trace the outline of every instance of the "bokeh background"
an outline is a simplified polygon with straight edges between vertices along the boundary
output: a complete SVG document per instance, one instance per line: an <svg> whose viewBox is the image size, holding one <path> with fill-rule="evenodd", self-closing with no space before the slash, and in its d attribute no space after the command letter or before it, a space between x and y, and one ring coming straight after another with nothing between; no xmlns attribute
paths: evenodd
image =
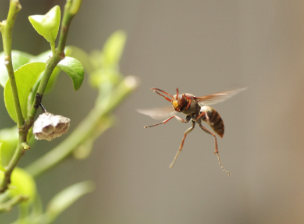
<svg viewBox="0 0 304 224"><path fill-rule="evenodd" d="M73 20L67 43L82 48L88 52L101 47L109 35L120 28L128 33L128 38L120 69L124 74L137 76L140 80L140 86L115 112L118 123L99 138L90 157L85 160L67 160L37 180L38 187L45 204L59 191L74 183L85 180L93 180L96 184L96 191L82 198L59 217L55 223L97 223L115 224L120 223L198 224L275 223L304 223L304 167L303 163L304 153L303 83L304 75L304 2L276 0L264 1L218 1L130 0L92 1L83 1L80 12ZM157 87L173 94L176 88L200 96L238 87L250 87L245 91L214 107L221 114L226 126L225 137L218 140L222 163L231 173L230 178L221 170L214 152L214 139L197 128L187 137L183 151L172 169L168 168L179 146L184 132L190 125L173 120L165 125L143 130L143 126L155 123L151 118L137 113L135 109L165 106L169 103L151 91L150 87ZM97 93L86 84L75 93L68 75L61 74L53 93L44 98L44 105L54 113L71 117L73 129L92 107ZM13 35L13 48L35 54L48 49L48 45L31 27L27 17L34 14L43 14L56 4L63 5L63 1L43 1L21 0L23 8L18 16ZM62 139L56 139L50 143L40 142L24 156L20 166L25 166L57 144ZM0 93L1 128L13 125L4 108L2 93ZM6 18L9 0L0 2L1 21ZM9 223L16 211L0 217L0 223Z"/></svg>

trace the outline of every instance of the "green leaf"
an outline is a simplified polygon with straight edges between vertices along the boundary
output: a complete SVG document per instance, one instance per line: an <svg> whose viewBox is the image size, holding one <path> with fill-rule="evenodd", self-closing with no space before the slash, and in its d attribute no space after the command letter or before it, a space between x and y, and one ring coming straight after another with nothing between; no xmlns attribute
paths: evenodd
<svg viewBox="0 0 304 224"><path fill-rule="evenodd" d="M118 72L112 69L99 69L101 70L96 70L92 73L90 75L90 85L95 88L98 88L100 92L100 94L105 94L111 92L114 87L122 80L122 75Z"/></svg>
<svg viewBox="0 0 304 224"><path fill-rule="evenodd" d="M11 179L11 183L9 187L9 194L13 197L19 195L27 196L30 199L26 202L29 202L33 200L36 192L36 186L33 177L24 170L20 168L16 167L12 173Z"/></svg>
<svg viewBox="0 0 304 224"><path fill-rule="evenodd" d="M58 32L60 24L60 18L61 14L59 6L54 6L47 14L43 15L37 15L29 16L29 19L32 25L37 32L45 38L48 42L53 43L56 39Z"/></svg>
<svg viewBox="0 0 304 224"><path fill-rule="evenodd" d="M2 160L2 166L7 166L13 155L17 146L19 138L18 134L18 130L17 126L13 126L13 127L0 130L0 142L2 143L0 155Z"/></svg>
<svg viewBox="0 0 304 224"><path fill-rule="evenodd" d="M102 63L103 67L107 68L112 67L112 68L117 66L121 57L124 47L126 40L126 34L122 31L116 31L109 37L104 46L102 52Z"/></svg>
<svg viewBox="0 0 304 224"><path fill-rule="evenodd" d="M23 65L29 62L30 60L33 56L24 52L13 50L12 53L12 62L14 70L16 70ZM0 85L4 87L8 79L8 75L6 67L3 62L4 62L4 52L1 52L0 55Z"/></svg>
<svg viewBox="0 0 304 224"><path fill-rule="evenodd" d="M11 182L9 186L9 194L12 198L21 195L28 198L27 203L31 202L35 199L36 189L36 185L34 180L33 177L24 170L20 168L16 167L13 171L11 177ZM0 182L3 180L4 176L4 172L0 170Z"/></svg>
<svg viewBox="0 0 304 224"><path fill-rule="evenodd" d="M19 99L23 116L24 117L28 116L27 115L27 107L28 97L30 93L32 88L38 79L42 71L45 70L46 64L44 63L39 62L35 62L33 63L29 63L20 67L15 73L15 77L16 83L18 90ZM4 93L5 106L11 118L16 122L17 122L17 118L14 103L11 89L10 80L8 80L5 86Z"/></svg>
<svg viewBox="0 0 304 224"><path fill-rule="evenodd" d="M90 181L84 181L86 182L81 182L70 186L57 194L50 202L47 208L46 212L46 216L47 216L49 220L53 220L61 213L70 206L78 199L85 194L92 192L94 189L94 184Z"/></svg>
<svg viewBox="0 0 304 224"><path fill-rule="evenodd" d="M74 46L71 46L71 48L70 46L66 52L66 56L68 52L70 54L68 55L74 58L75 58L81 62L85 70L89 73L91 73L94 69L94 68L91 62L90 57L86 52L81 49ZM99 67L100 65L100 59L99 61ZM100 53L99 54L100 56Z"/></svg>
<svg viewBox="0 0 304 224"><path fill-rule="evenodd" d="M57 66L58 67L65 72L71 77L73 83L74 89L74 90L78 90L81 86L84 78L84 69L82 65L77 59L70 57L65 57L62 61L61 60Z"/></svg>
<svg viewBox="0 0 304 224"><path fill-rule="evenodd" d="M56 67L52 73L49 80L46 88L44 93L46 94L47 93L51 91L56 82L58 75L61 70L57 67ZM42 53L38 55L31 58L30 62L47 62L47 61L52 55L52 51L50 50L47 51ZM65 46L65 55L68 56L71 54L71 47L67 46L66 48ZM43 73L42 73L38 81L39 82L42 77ZM37 84L39 84L38 82Z"/></svg>

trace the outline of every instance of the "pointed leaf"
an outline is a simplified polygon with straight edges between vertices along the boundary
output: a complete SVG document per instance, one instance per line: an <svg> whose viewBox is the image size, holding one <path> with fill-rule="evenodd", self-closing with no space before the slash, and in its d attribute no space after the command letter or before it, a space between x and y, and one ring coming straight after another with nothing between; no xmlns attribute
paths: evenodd
<svg viewBox="0 0 304 224"><path fill-rule="evenodd" d="M57 66L58 67L65 72L71 77L73 83L74 89L74 90L78 90L81 86L84 78L84 69L82 65L77 59L70 57L65 57L62 61L61 60Z"/></svg>
<svg viewBox="0 0 304 224"><path fill-rule="evenodd" d="M44 69L45 71L46 64L44 63L39 62L35 62L33 63L29 63L20 67L15 73L15 77L16 83L18 90L19 99L23 116L24 117L28 116L27 115L27 107L28 97L32 88L38 79L40 74ZM11 89L10 80L8 80L5 86L4 93L5 106L11 118L16 122L17 122L17 118L14 103Z"/></svg>
<svg viewBox="0 0 304 224"><path fill-rule="evenodd" d="M118 72L116 70L110 69L99 69L101 70L96 70L90 74L89 80L90 85L95 88L98 88L101 93L102 94L110 92L122 79L122 75Z"/></svg>
<svg viewBox="0 0 304 224"><path fill-rule="evenodd" d="M14 70L16 70L23 65L29 62L30 60L33 56L24 52L13 50L12 53L12 62ZM8 79L8 75L6 67L4 63L4 52L1 52L0 55L0 85L4 87Z"/></svg>
<svg viewBox="0 0 304 224"><path fill-rule="evenodd" d="M70 186L57 194L50 202L47 209L46 214L49 220L53 220L61 213L70 206L78 199L85 194L92 192L94 189L94 184L90 181L87 181L79 183Z"/></svg>
<svg viewBox="0 0 304 224"><path fill-rule="evenodd" d="M58 6L54 6L47 14L43 15L37 15L29 16L29 19L32 25L37 32L45 38L48 42L53 43L56 39L58 32L60 24L60 14L61 16L60 7Z"/></svg>
<svg viewBox="0 0 304 224"><path fill-rule="evenodd" d="M66 57L68 52L69 54L68 56L75 58L81 62L85 70L89 73L90 73L96 68L94 68L90 59L90 57L86 52L81 49L74 46L70 46L66 52ZM99 67L100 65L100 59L99 61ZM99 54L100 56L100 53Z"/></svg>
<svg viewBox="0 0 304 224"><path fill-rule="evenodd" d="M118 64L123 51L126 39L126 34L122 31L116 31L109 37L104 46L102 52L102 65L106 68L112 67L112 68L117 66Z"/></svg>

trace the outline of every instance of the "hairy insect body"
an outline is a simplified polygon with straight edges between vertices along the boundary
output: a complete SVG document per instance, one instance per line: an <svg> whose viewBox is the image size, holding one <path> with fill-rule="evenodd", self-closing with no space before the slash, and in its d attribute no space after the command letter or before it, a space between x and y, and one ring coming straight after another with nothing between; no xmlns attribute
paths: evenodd
<svg viewBox="0 0 304 224"><path fill-rule="evenodd" d="M182 108L181 111L183 113L190 116L190 117L194 119L199 115L200 111L201 108L197 102L193 97L195 97L191 94L184 94L190 99L186 99ZM187 108L187 104L189 103L190 100L190 104L189 108ZM182 95L181 93L180 95Z"/></svg>
<svg viewBox="0 0 304 224"><path fill-rule="evenodd" d="M191 94L185 93L187 94L179 94L178 99L185 99L181 102L179 102L180 109L180 113L181 112L191 117L193 121L200 124L202 119L205 122L222 138L224 134L224 124L222 119L218 112L213 108L209 106L203 106L201 107L195 98L195 96ZM176 99L176 95L174 95L172 99ZM188 103L190 103L189 107L187 108Z"/></svg>

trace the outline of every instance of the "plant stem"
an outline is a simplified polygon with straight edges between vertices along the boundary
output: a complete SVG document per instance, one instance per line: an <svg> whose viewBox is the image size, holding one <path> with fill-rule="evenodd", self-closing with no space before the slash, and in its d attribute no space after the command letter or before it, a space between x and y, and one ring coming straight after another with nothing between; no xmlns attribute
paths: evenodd
<svg viewBox="0 0 304 224"><path fill-rule="evenodd" d="M0 194L4 192L8 189L8 185L10 184L10 178L12 173L14 169L18 163L20 159L24 154L25 150L25 148L29 148L28 144L26 142L27 130L25 135L20 133L25 133L25 131L21 129L19 129L19 142L15 151L9 163L5 168L4 177L2 183L1 181L0 190Z"/></svg>
<svg viewBox="0 0 304 224"><path fill-rule="evenodd" d="M19 129L19 143L9 164L5 169L3 181L1 182L0 189L0 194L6 191L10 182L10 177L13 170L16 165L21 157L24 153L23 148L24 138L22 135L23 133L27 134L27 130L24 130L23 126L24 124L24 120L21 109L15 77L14 70L12 64L11 55L12 35L12 31L15 20L18 13L21 9L21 6L18 0L12 0L10 3L9 14L8 12L7 20L0 23L0 30L2 34L3 41L3 45L5 56L5 64L8 72L13 98L15 108L17 117L17 125ZM26 134L25 137L26 140Z"/></svg>
<svg viewBox="0 0 304 224"><path fill-rule="evenodd" d="M0 205L0 213L2 212L6 212L11 210L13 207L14 206L18 204L23 201L27 200L28 198L28 197L21 195L19 195L6 202Z"/></svg>
<svg viewBox="0 0 304 224"><path fill-rule="evenodd" d="M7 69L9 77L12 93L17 117L17 121L18 129L22 127L24 123L24 119L22 114L18 93L15 77L14 70L12 64L11 56L12 40L12 32L14 23L18 13L21 9L21 6L18 0L15 0L10 2L9 12L7 18L7 20L0 23L0 28L2 35L3 43L3 47L5 55L5 59L4 63Z"/></svg>
<svg viewBox="0 0 304 224"><path fill-rule="evenodd" d="M128 76L121 82L111 94L101 102L97 102L95 106L88 115L68 137L61 143L51 151L28 166L26 169L32 176L36 177L54 166L63 160L71 154L77 146L78 146L91 136L95 131L96 129L100 129L100 125L105 125L104 130L110 127L111 123L107 124L104 120L121 102L122 100L136 88L137 84L135 77ZM108 102L105 106L103 102Z"/></svg>
<svg viewBox="0 0 304 224"><path fill-rule="evenodd" d="M48 61L41 81L38 87L35 99L30 110L29 111L27 119L24 122L19 101L17 88L14 76L14 73L11 60L11 55L12 29L17 13L21 10L21 6L17 0L11 0L11 2L8 16L7 21L0 23L0 27L3 37L4 48L5 54L5 64L6 64L10 79L18 121L19 133L19 143L9 164L5 169L4 179L1 183L0 188L0 193L5 192L8 188L9 183L10 185L10 178L13 171L15 167L24 153L25 148L23 146L29 147L26 142L29 129L33 126L34 120L35 115L40 104L45 90L50 77L57 64L65 57L64 50L68 32L68 29L72 19L76 13L70 13L69 10L71 6L71 1L67 0L65 7L60 35L59 44L58 48L53 55ZM75 1L79 3L79 0Z"/></svg>
<svg viewBox="0 0 304 224"><path fill-rule="evenodd" d="M62 22L58 46L55 52L52 57L51 57L47 63L43 76L38 88L37 92L36 97L29 112L26 122L26 126L28 129L32 127L34 120L35 115L40 104L45 90L50 77L53 71L59 62L65 57L64 50L68 32L69 27L72 20L75 15L74 13L70 13L69 10L71 6L71 1L67 0L64 11ZM75 1L78 2L79 0Z"/></svg>
<svg viewBox="0 0 304 224"><path fill-rule="evenodd" d="M62 23L61 29L61 33L58 45L58 50L59 52L64 54L64 49L67 37L67 35L71 21L78 11L81 4L81 0L76 0L70 1L72 0L67 0L67 2L64 9L64 13Z"/></svg>

